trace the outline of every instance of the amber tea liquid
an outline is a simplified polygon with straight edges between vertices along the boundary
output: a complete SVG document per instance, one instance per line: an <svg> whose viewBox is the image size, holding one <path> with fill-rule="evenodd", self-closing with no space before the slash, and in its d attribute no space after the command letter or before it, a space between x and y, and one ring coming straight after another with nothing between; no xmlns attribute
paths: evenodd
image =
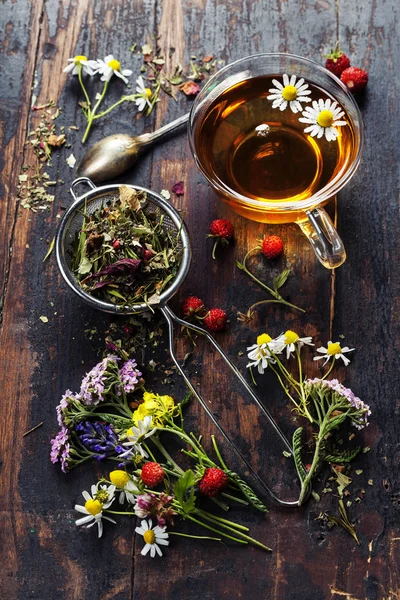
<svg viewBox="0 0 400 600"><path fill-rule="evenodd" d="M356 156L356 146L352 121L342 106L345 115L339 119L347 121L347 125L340 127L337 139L329 142L323 137L318 139L303 132L307 125L299 121L300 113L294 114L288 106L284 111L272 107L272 102L267 98L271 93L269 89L275 87L271 79L283 79L279 74L246 80L232 86L216 98L205 111L203 119L195 130L195 144L198 157L209 178L223 186L227 191L224 200L231 204L236 211L251 219L268 222L283 222L300 220L305 217L301 209L301 201L306 200L323 188L336 176L345 172ZM299 212L283 212L253 207L243 201L233 199L229 194L239 194L253 201L280 203L299 203ZM308 81L311 100L334 98L324 90ZM312 103L302 103L303 110Z"/></svg>

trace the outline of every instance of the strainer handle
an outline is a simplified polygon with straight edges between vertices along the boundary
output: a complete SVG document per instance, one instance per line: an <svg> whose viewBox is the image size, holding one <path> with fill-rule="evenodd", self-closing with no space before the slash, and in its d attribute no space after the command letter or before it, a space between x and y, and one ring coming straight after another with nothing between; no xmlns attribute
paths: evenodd
<svg viewBox="0 0 400 600"><path fill-rule="evenodd" d="M74 201L75 201L79 200L75 193L75 187L80 184L84 184L88 185L91 189L96 189L96 188L95 184L87 177L83 177L83 176L74 180L70 187L70 192L74 199Z"/></svg>
<svg viewBox="0 0 400 600"><path fill-rule="evenodd" d="M161 310L168 324L169 332L169 350L173 361L193 395L195 396L220 433L259 483L269 494L276 503L282 506L290 507L299 506L298 501L285 501L277 497L274 493L253 469L234 442L230 439L218 422L204 400L194 387L182 368L177 358L175 351L173 322L196 331L207 338L243 385L248 393L260 408L283 443L288 451L292 454L292 447L284 434L249 386L244 378L213 337L207 331L200 327L177 317L169 307L164 305ZM311 486L309 486L305 499L308 498L311 491Z"/></svg>

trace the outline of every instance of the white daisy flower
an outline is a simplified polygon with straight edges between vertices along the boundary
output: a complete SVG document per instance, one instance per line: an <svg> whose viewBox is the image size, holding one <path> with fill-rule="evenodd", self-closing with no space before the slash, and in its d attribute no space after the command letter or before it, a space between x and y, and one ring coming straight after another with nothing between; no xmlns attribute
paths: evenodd
<svg viewBox="0 0 400 600"><path fill-rule="evenodd" d="M144 557L150 550L150 555L153 559L156 555L156 551L159 556L163 556L159 545L169 545L168 536L165 527L156 526L152 529L152 521L150 518L149 521L143 520L141 522L141 527L136 527L135 532L143 536L145 543L141 553Z"/></svg>
<svg viewBox="0 0 400 600"><path fill-rule="evenodd" d="M72 72L72 76L78 74L79 70L79 65L83 66L82 67L82 73L86 73L92 77L97 71L98 66L97 61L88 60L86 56L82 55L78 55L68 59L68 65L62 71L67 73Z"/></svg>
<svg viewBox="0 0 400 600"><path fill-rule="evenodd" d="M101 538L103 531L102 519L105 519L115 524L117 522L103 514L103 510L109 508L114 500L115 486L113 485L109 486L105 485L101 486L98 484L91 487L91 496L87 491L83 491L82 494L86 502L84 506L80 505L75 505L75 510L85 515L85 516L75 521L77 526L89 524L86 527L90 527L97 523L98 529L98 537Z"/></svg>
<svg viewBox="0 0 400 600"><path fill-rule="evenodd" d="M297 346L299 350L303 345L307 345L314 346L311 336L301 338L294 331L288 330L287 331L274 340L271 341L269 345L271 349L274 354L280 354L286 347L286 354L288 360L295 351Z"/></svg>
<svg viewBox="0 0 400 600"><path fill-rule="evenodd" d="M120 78L127 84L128 82L127 76L128 77L132 75L132 71L128 69L121 69L121 65L119 61L112 56L114 55L107 55L103 61L99 59L97 62L98 66L98 72L102 75L101 80L104 81L108 81L112 78L113 74Z"/></svg>
<svg viewBox="0 0 400 600"><path fill-rule="evenodd" d="M156 432L156 428L152 428L152 424L153 420L151 416L145 416L142 421L138 421L137 426L133 426L129 429L127 433L127 437L129 441L123 444L123 446L129 449L127 451L119 455L121 457L126 457L131 453L133 449L139 452L146 459L148 455L141 445L147 438L151 436Z"/></svg>
<svg viewBox="0 0 400 600"><path fill-rule="evenodd" d="M341 343L329 341L326 348L322 346L316 350L318 352L322 354L322 356L315 356L313 360L316 361L325 358L324 366L333 356L336 360L337 359L341 358L346 366L351 362L344 354L355 350L346 346L342 348L340 344Z"/></svg>
<svg viewBox="0 0 400 600"><path fill-rule="evenodd" d="M269 364L273 364L277 361L271 356L271 352L269 344L273 339L267 334L265 333L257 337L257 341L254 345L247 348L248 354L248 358L252 361L247 364L247 368L253 367L257 367L259 373L263 375L265 368L266 370Z"/></svg>
<svg viewBox="0 0 400 600"><path fill-rule="evenodd" d="M135 99L135 103L137 107L139 112L142 112L147 105L151 109L151 104L149 100L152 95L151 88L146 88L142 77L140 75L136 82L136 92L140 96Z"/></svg>
<svg viewBox="0 0 400 600"><path fill-rule="evenodd" d="M136 500L135 495L140 494L140 489L136 483L137 479L128 474L126 471L120 470L115 470L110 473L109 477L111 482L115 485L119 494L119 501L122 505L126 501L131 504L135 504Z"/></svg>
<svg viewBox="0 0 400 600"><path fill-rule="evenodd" d="M347 122L339 119L345 114L337 102L328 98L327 100L320 99L312 102L312 106L307 106L298 121L311 124L303 130L308 133L313 137L321 138L325 135L326 141L335 141L339 133L337 127L346 126Z"/></svg>
<svg viewBox="0 0 400 600"><path fill-rule="evenodd" d="M292 75L289 80L288 74L283 74L283 84L274 78L272 82L276 87L268 90L272 94L266 97L273 102L272 108L278 108L282 111L286 109L288 105L293 113L301 112L302 109L301 102L309 102L312 100L307 96L312 93L308 88L308 84L304 83L304 78L297 79L296 75Z"/></svg>

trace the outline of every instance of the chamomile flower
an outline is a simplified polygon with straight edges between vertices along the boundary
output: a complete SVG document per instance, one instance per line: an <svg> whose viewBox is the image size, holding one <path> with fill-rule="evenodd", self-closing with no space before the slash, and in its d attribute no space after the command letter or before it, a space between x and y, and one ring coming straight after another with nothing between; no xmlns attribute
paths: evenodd
<svg viewBox="0 0 400 600"><path fill-rule="evenodd" d="M147 107L151 108L151 104L149 100L152 96L152 92L150 88L146 88L142 77L140 75L136 81L136 93L140 96L135 99L135 103L137 107L139 112L141 112Z"/></svg>
<svg viewBox="0 0 400 600"><path fill-rule="evenodd" d="M271 95L267 96L267 99L273 101L272 108L278 108L282 111L286 109L288 105L293 113L301 112L302 109L301 102L309 102L312 100L307 96L312 93L308 88L308 84L304 83L304 78L297 79L296 75L292 75L289 80L288 74L283 74L283 84L275 79L271 80L275 87L270 89Z"/></svg>
<svg viewBox="0 0 400 600"><path fill-rule="evenodd" d="M127 451L119 455L121 457L125 457L131 454L132 450L138 451L145 458L149 457L141 444L156 432L156 428L153 427L153 420L151 416L145 416L141 422L141 420L137 422L137 426L132 426L127 433L128 442L124 442L123 446L127 448Z"/></svg>
<svg viewBox="0 0 400 600"><path fill-rule="evenodd" d="M103 531L102 519L105 519L115 524L117 522L103 514L103 510L109 508L114 500L115 486L113 485L109 486L96 484L91 487L91 496L87 491L83 491L82 494L85 500L85 505L75 505L75 510L85 515L85 516L75 521L77 526L86 525L90 527L97 523L98 529L98 537L101 538Z"/></svg>
<svg viewBox="0 0 400 600"><path fill-rule="evenodd" d="M135 504L136 500L135 494L139 494L140 492L139 488L136 483L135 484L136 479L129 475L126 471L120 470L113 470L109 475L110 480L115 486L118 493L119 491L119 501L122 505L125 500L131 504Z"/></svg>
<svg viewBox="0 0 400 600"><path fill-rule="evenodd" d="M88 60L86 56L82 55L78 55L68 59L68 65L62 71L67 73L72 72L72 75L75 75L79 73L79 68L81 65L82 72L92 76L96 73L98 65L97 66L97 61Z"/></svg>
<svg viewBox="0 0 400 600"><path fill-rule="evenodd" d="M145 543L141 553L144 556L150 552L150 556L154 558L157 552L158 556L162 556L162 552L159 545L169 545L168 536L165 527L156 526L152 529L152 520L147 521L142 519L140 527L136 527L135 532L143 536Z"/></svg>
<svg viewBox="0 0 400 600"><path fill-rule="evenodd" d="M324 366L331 358L337 359L341 358L346 366L351 362L344 354L355 350L346 346L342 348L340 344L341 343L329 341L326 348L322 346L316 350L318 352L322 354L322 356L315 356L313 360L316 361L325 358Z"/></svg>
<svg viewBox="0 0 400 600"><path fill-rule="evenodd" d="M337 102L328 98L327 100L320 99L312 102L312 106L307 106L303 112L299 121L310 125L304 129L304 133L308 133L313 137L322 138L324 135L327 141L335 141L339 134L338 127L347 125L346 121L340 119L345 114Z"/></svg>
<svg viewBox="0 0 400 600"><path fill-rule="evenodd" d="M99 59L97 62L97 71L102 75L101 80L109 82L113 75L115 75L123 80L127 85L128 81L127 77L132 76L132 71L128 69L121 69L121 63L111 55L107 55L103 61Z"/></svg>
<svg viewBox="0 0 400 600"><path fill-rule="evenodd" d="M247 364L247 368L253 367L257 367L259 373L263 375L265 368L266 370L269 364L273 364L277 361L271 356L271 350L269 344L273 339L267 334L265 333L257 337L257 341L254 345L247 348L248 354L248 358L252 361Z"/></svg>
<svg viewBox="0 0 400 600"><path fill-rule="evenodd" d="M270 341L270 349L276 354L280 354L286 347L286 355L288 360L296 350L296 347L299 351L303 345L307 345L314 346L312 342L312 337L308 336L301 339L297 333L291 330L287 330L287 331L274 340Z"/></svg>

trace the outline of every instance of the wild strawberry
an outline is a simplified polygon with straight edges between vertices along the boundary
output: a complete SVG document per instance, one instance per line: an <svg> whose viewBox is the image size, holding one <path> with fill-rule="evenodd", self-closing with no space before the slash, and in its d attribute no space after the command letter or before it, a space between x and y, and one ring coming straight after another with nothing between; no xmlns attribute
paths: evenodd
<svg viewBox="0 0 400 600"><path fill-rule="evenodd" d="M350 66L350 61L348 57L341 51L337 43L334 49L331 49L330 53L323 56L327 59L324 67L338 77L340 77L341 73Z"/></svg>
<svg viewBox="0 0 400 600"><path fill-rule="evenodd" d="M151 250L145 249L143 253L143 259L146 261L150 260L154 255L154 254Z"/></svg>
<svg viewBox="0 0 400 600"><path fill-rule="evenodd" d="M354 67L349 67L343 71L340 77L341 80L352 93L360 92L366 87L368 80L368 75L366 71L360 68Z"/></svg>
<svg viewBox="0 0 400 600"><path fill-rule="evenodd" d="M204 303L200 298L194 296L190 296L182 302L181 311L183 318L186 318L200 314L202 314L205 308Z"/></svg>
<svg viewBox="0 0 400 600"><path fill-rule="evenodd" d="M143 465L141 472L141 478L144 484L148 487L152 488L156 487L162 483L165 477L165 473L162 467L158 463L154 462L148 462Z"/></svg>
<svg viewBox="0 0 400 600"><path fill-rule="evenodd" d="M228 484L228 476L221 469L217 468L207 468L199 484L199 488L202 494L211 497L217 496Z"/></svg>
<svg viewBox="0 0 400 600"><path fill-rule="evenodd" d="M234 228L231 222L225 219L217 219L212 222L210 226L210 233L206 236L215 238L215 240L212 252L212 256L215 260L215 251L219 243L226 247L229 243L229 241L233 238L234 232Z"/></svg>
<svg viewBox="0 0 400 600"><path fill-rule="evenodd" d="M219 308L215 308L208 311L204 319L204 323L209 330L214 331L218 331L222 330L225 326L227 321L227 316L225 311Z"/></svg>
<svg viewBox="0 0 400 600"><path fill-rule="evenodd" d="M118 239L114 241L112 245L114 250L116 250L120 248L121 247L121 243Z"/></svg>
<svg viewBox="0 0 400 600"><path fill-rule="evenodd" d="M261 248L262 253L269 259L274 259L278 257L282 254L284 247L283 240L279 237L274 235L272 236L266 236L263 241Z"/></svg>

